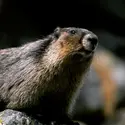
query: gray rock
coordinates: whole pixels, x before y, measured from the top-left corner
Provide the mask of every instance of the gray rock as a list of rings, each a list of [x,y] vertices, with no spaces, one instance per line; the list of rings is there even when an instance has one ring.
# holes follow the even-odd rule
[[[6,110],[5,110],[1,112],[0,113],[0,125],[43,125],[43,124],[32,118],[31,118],[24,113],[21,112],[8,109]]]
[[[59,124],[54,121],[52,121],[48,123],[45,123],[47,124],[41,122],[34,118],[27,115],[23,112],[18,111],[9,109],[7,109],[1,112],[0,113],[0,125],[67,125],[65,124]],[[78,121],[74,121],[74,125],[77,125],[75,124],[79,125],[77,124],[78,122],[79,124],[80,125],[86,125],[82,122]]]

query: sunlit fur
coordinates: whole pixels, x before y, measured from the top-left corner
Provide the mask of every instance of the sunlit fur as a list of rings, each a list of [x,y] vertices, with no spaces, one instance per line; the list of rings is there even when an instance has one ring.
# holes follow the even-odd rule
[[[91,63],[92,59],[94,53],[90,54],[89,56],[83,52],[81,56],[78,51],[82,46],[80,40],[83,34],[87,34],[92,32],[87,30],[78,28],[62,28],[46,37],[40,40],[31,42],[16,48],[11,48],[4,50],[0,50],[0,103],[1,105],[0,110],[4,110],[6,108],[12,108],[10,109],[29,111],[33,113],[50,114],[51,112],[53,116],[55,116],[63,114],[70,115],[72,110],[72,106],[73,102],[77,96],[78,91],[82,84],[80,81],[84,74],[85,74]],[[77,31],[76,35],[72,35],[65,31],[72,29],[78,30]]]

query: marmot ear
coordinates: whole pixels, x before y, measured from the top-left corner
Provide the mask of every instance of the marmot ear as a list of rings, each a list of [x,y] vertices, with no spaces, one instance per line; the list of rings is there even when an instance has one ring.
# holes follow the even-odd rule
[[[61,30],[60,26],[59,28],[58,26],[54,31],[54,35],[57,39],[59,37]]]

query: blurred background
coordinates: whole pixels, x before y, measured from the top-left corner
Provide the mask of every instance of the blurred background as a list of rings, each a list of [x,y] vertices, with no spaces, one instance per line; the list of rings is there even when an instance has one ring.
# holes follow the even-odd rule
[[[0,0],[0,49],[5,48],[11,47],[15,47],[21,45],[26,42],[32,41],[40,38],[52,32],[57,26],[64,27],[69,27],[69,26],[85,28],[90,30],[97,34],[99,38],[99,45],[98,50],[95,56],[90,70],[83,81],[84,85],[81,90],[80,95],[75,105],[73,115],[74,119],[79,121],[83,124],[90,125],[96,124],[97,125],[125,125],[125,0],[90,0],[58,1],[54,1],[44,0],[40,1],[36,0]]]

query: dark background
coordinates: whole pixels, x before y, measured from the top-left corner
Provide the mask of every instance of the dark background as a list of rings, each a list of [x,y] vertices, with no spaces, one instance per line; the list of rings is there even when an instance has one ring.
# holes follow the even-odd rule
[[[99,36],[100,44],[104,45],[107,48],[111,50],[121,57],[124,57],[125,39],[125,0],[86,0],[62,1],[58,1],[40,0],[42,1],[34,0],[0,0],[0,47],[3,48],[13,46],[17,46],[26,41],[35,39],[53,32],[54,28],[58,26],[62,27],[66,27],[70,26],[86,28],[95,32]]]

